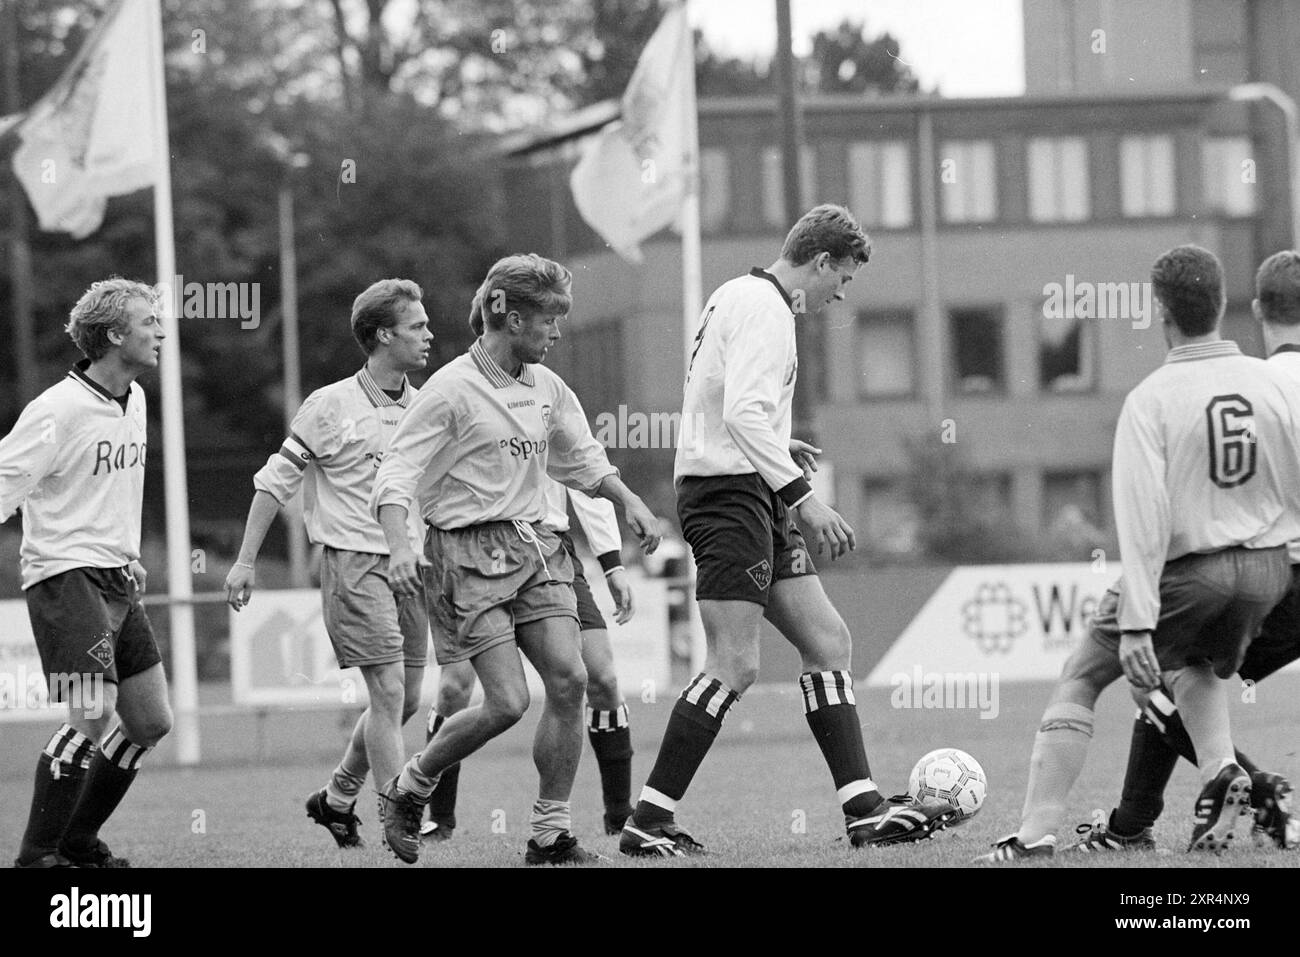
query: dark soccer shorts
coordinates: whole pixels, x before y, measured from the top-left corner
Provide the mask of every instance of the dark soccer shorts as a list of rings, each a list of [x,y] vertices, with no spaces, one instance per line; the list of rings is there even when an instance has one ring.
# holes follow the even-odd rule
[[[83,681],[100,674],[106,682],[118,683],[162,661],[148,616],[140,600],[138,588],[126,568],[76,568],[43,580],[28,588],[25,593],[32,629],[52,702],[61,701],[61,686],[67,686],[72,676],[79,675]]]
[[[703,600],[744,600],[767,606],[772,582],[817,573],[802,534],[785,504],[756,473],[740,475],[712,476],[684,476],[677,482],[677,511],[683,534],[691,549],[697,569],[696,598]]]
[[[1272,609],[1264,620],[1259,633],[1249,646],[1238,673],[1243,680],[1259,681],[1300,658],[1300,564],[1291,565],[1291,584],[1281,601]]]
[[[568,532],[559,532],[561,543],[571,559],[574,574],[573,584],[577,605],[577,611],[581,630],[607,630],[607,624],[595,601],[591,587],[586,578],[583,565],[577,554],[572,538]]]

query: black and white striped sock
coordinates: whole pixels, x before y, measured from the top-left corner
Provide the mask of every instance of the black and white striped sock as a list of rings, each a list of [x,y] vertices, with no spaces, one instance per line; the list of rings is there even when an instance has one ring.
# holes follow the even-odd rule
[[[846,670],[802,673],[799,682],[803,695],[806,719],[829,767],[837,793],[837,798],[846,816],[856,818],[867,816],[883,799],[871,778],[852,688],[852,674]]]

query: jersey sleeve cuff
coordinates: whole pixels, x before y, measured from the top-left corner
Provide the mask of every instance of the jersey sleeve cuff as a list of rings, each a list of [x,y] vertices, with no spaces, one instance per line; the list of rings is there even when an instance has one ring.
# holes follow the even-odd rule
[[[621,554],[617,549],[597,555],[597,559],[602,569],[605,574],[622,567]]]
[[[777,490],[777,494],[789,508],[793,508],[800,504],[814,493],[808,481],[801,476]]]

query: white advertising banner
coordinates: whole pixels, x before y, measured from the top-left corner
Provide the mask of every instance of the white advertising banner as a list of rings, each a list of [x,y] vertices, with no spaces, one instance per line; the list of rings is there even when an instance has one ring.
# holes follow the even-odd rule
[[[41,662],[31,630],[26,602],[22,600],[0,601],[0,720],[51,720],[60,718],[66,711],[62,706],[49,706],[48,691]]]

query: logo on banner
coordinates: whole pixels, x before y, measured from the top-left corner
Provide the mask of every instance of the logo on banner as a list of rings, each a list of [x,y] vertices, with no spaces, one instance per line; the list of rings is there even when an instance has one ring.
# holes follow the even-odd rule
[[[967,636],[975,640],[983,653],[989,654],[1009,652],[1015,640],[1028,630],[1028,608],[1023,602],[1013,596],[1006,583],[982,583],[976,590],[975,596],[964,604],[962,610],[962,627]]]

